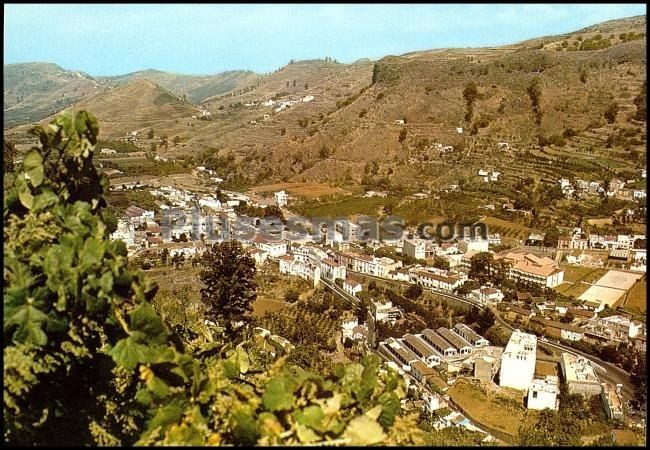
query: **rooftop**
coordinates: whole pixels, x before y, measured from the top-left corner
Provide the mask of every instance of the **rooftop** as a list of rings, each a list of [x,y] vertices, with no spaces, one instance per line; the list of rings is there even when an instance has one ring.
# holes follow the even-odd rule
[[[584,358],[576,356],[567,352],[563,352],[561,356],[564,369],[565,377],[567,383],[572,382],[577,382],[598,383],[599,381],[595,372],[589,361]]]
[[[537,338],[535,335],[524,333],[518,330],[514,330],[505,348],[504,353],[528,355],[536,355]]]

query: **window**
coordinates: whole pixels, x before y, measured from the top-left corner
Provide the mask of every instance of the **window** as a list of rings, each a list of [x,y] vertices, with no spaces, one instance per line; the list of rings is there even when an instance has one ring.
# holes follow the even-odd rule
[[[538,394],[535,390],[533,393],[533,398],[535,399],[537,398],[537,394]]]

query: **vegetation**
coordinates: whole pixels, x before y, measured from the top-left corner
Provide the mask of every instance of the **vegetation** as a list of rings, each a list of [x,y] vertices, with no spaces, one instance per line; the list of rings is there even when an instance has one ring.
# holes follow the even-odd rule
[[[536,122],[539,126],[541,123],[543,113],[541,109],[541,104],[540,104],[542,93],[542,84],[541,80],[537,75],[531,81],[527,89],[527,92],[531,102],[532,110],[535,116]]]
[[[207,328],[199,321],[192,322],[197,338],[185,343],[151,306],[157,289],[143,274],[128,269],[124,243],[109,240],[104,218],[106,181],[99,177],[91,161],[99,127],[93,117],[84,112],[57,117],[51,124],[34,129],[43,147],[28,151],[17,173],[15,186],[4,196],[4,335],[3,345],[5,442],[11,445],[163,445],[294,444],[330,441],[355,445],[420,443],[421,434],[409,435],[418,417],[400,415],[400,401],[405,395],[403,380],[396,372],[381,369],[378,357],[365,357],[361,363],[334,366],[331,375],[317,375],[294,367],[284,357],[274,362],[259,346],[259,340],[246,338],[246,332],[223,345],[217,328]],[[214,288],[205,293],[210,300],[228,289]],[[238,256],[237,249],[227,248],[226,252]],[[186,327],[188,322],[177,322],[176,327]],[[217,281],[208,274],[208,282]]]
[[[250,320],[249,314],[252,310],[252,302],[256,299],[255,262],[244,250],[238,241],[227,241],[212,246],[210,250],[203,255],[202,262],[204,268],[201,274],[201,278],[205,286],[201,291],[202,301],[206,305],[209,317],[224,325],[228,334],[232,334],[234,325],[241,321],[246,322]]]

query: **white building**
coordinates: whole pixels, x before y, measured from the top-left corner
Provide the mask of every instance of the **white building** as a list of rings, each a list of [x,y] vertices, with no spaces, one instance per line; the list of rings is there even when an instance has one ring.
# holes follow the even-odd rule
[[[534,283],[551,288],[555,287],[563,283],[564,275],[564,270],[558,267],[554,260],[547,257],[540,258],[533,254],[526,254],[510,252],[504,255],[495,255],[494,260],[503,259],[511,264],[510,270],[508,272],[508,277],[515,280]]]
[[[432,256],[433,250],[431,241],[423,239],[404,239],[403,244],[402,252],[411,258],[420,259],[424,260]]]
[[[339,263],[329,258],[324,258],[321,262],[321,274],[325,277],[333,281],[339,278],[345,281],[346,275],[346,267]]]
[[[557,376],[547,375],[545,379],[534,379],[531,384],[528,391],[528,397],[527,408],[530,409],[541,410],[545,409],[558,410],[559,404],[558,396],[559,392],[559,381]]]
[[[277,258],[287,254],[287,244],[285,241],[268,239],[258,234],[251,240],[252,244],[259,249],[264,251],[268,253],[270,257]]]
[[[100,154],[116,154],[117,152],[116,150],[107,148],[104,148],[100,150]]]
[[[562,352],[560,363],[564,381],[570,394],[579,394],[588,397],[600,394],[601,388],[599,380],[594,369],[591,365],[590,361],[585,358],[566,352]]]
[[[473,290],[469,293],[469,298],[478,302],[485,305],[485,304],[496,305],[503,300],[504,296],[503,292],[497,288],[491,287],[481,287],[481,288]]]
[[[536,362],[536,358],[537,336],[516,330],[512,334],[506,346],[501,358],[500,383],[500,387],[509,387],[520,390],[528,390],[534,377]]]
[[[274,193],[276,204],[278,207],[282,207],[287,205],[288,203],[288,195],[283,189],[282,191],[276,192]]]
[[[354,297],[356,297],[357,293],[363,291],[362,284],[359,280],[351,277],[345,277],[343,284],[343,288],[345,292]]]
[[[450,292],[462,285],[467,278],[465,274],[459,274],[440,270],[431,269],[427,270],[419,270],[412,274],[414,282],[428,289],[447,291]]]
[[[467,238],[458,240],[458,249],[463,253],[467,253],[471,251],[476,252],[488,252],[489,242],[490,241],[482,239],[479,237],[475,238]]]

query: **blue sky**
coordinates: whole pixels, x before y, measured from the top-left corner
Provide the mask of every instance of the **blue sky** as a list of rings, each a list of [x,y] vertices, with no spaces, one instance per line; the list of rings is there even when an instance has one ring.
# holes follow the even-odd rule
[[[503,5],[475,4],[376,4],[331,4],[309,5],[281,4],[236,5],[216,4],[180,4],[4,5],[4,64],[34,61],[54,62],[67,69],[81,70],[94,75],[116,75],[149,68],[181,73],[208,74],[237,69],[253,70],[260,73],[273,71],[290,61],[330,56],[348,64],[362,57],[375,58],[434,48],[502,45],[540,36],[569,32],[603,21],[646,13],[646,4],[553,5],[549,4]]]

